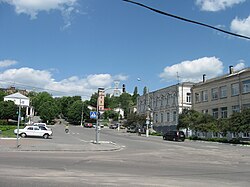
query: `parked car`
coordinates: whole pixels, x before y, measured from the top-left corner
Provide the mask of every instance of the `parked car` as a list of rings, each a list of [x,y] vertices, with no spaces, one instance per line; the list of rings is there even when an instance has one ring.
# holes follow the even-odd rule
[[[138,127],[136,126],[128,126],[127,128],[127,132],[132,133],[137,133],[138,131]]]
[[[184,141],[185,139],[185,135],[183,131],[173,130],[175,131],[167,131],[163,136],[163,140],[167,140],[178,141]]]
[[[112,124],[108,127],[111,129],[117,129],[118,128],[118,124]]]
[[[84,127],[88,128],[92,128],[93,126],[93,124],[91,123],[86,123],[85,122]]]
[[[44,127],[39,128],[39,126],[27,126],[23,129],[19,129],[19,135],[24,138],[25,137],[27,136],[42,137],[46,139],[50,137],[53,133],[52,130],[44,126]],[[16,130],[15,128],[14,133],[17,134],[17,129]]]

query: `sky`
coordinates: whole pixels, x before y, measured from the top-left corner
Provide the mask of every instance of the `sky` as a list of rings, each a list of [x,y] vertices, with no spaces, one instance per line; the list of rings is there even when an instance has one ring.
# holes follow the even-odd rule
[[[159,14],[137,5],[120,0],[0,0],[0,87],[5,88],[12,86],[19,88],[38,92],[46,91],[55,96],[73,96],[77,95],[87,99],[100,87],[107,89],[114,87],[114,82],[119,82],[119,88],[125,83],[127,93],[132,93],[137,85],[140,95],[146,85],[151,92],[181,82],[187,81],[198,82],[202,80],[202,75],[206,74],[207,79],[227,74],[230,65],[234,66],[234,71],[249,67],[250,61],[250,40],[230,35],[214,30]],[[168,13],[207,24],[234,33],[250,37],[250,0],[139,0],[135,1]]]

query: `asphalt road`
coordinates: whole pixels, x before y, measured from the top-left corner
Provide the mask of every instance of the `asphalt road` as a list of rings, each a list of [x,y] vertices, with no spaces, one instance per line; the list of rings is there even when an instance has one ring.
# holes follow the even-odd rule
[[[163,141],[161,137],[151,137],[139,136],[127,133],[124,130],[120,131],[109,129],[102,129],[100,135],[100,141],[107,142],[113,141],[119,149],[113,150],[109,149],[105,150],[91,149],[87,151],[32,151],[0,151],[0,187],[65,187],[70,186],[74,187],[87,186],[120,186],[124,187],[139,186],[171,186],[176,187],[181,186],[203,186],[248,187],[250,184],[250,147],[240,146],[235,146],[228,144],[189,141],[179,142]],[[85,143],[95,140],[95,130],[79,127],[70,127],[70,134],[65,135],[63,126],[56,126],[52,128],[54,133],[52,140],[47,140],[39,139],[44,144],[57,144],[71,146],[80,146]],[[31,142],[36,140],[33,137],[25,140]],[[99,146],[92,144],[87,144],[90,146]]]

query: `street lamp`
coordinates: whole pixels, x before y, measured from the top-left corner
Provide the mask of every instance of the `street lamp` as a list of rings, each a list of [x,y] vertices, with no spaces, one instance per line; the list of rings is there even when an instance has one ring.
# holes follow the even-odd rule
[[[146,104],[146,115],[147,113],[146,122],[146,137],[150,136],[149,135],[149,131],[150,119],[150,111],[149,96],[149,89],[150,88],[146,87],[146,98],[145,96]],[[137,81],[141,81],[141,78],[137,78]],[[152,126],[152,123],[151,124]]]

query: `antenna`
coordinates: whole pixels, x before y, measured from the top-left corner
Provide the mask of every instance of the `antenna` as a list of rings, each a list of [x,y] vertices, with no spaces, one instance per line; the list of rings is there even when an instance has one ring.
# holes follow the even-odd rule
[[[179,85],[180,82],[180,77],[178,73],[178,71],[176,73],[177,75],[177,79]]]

